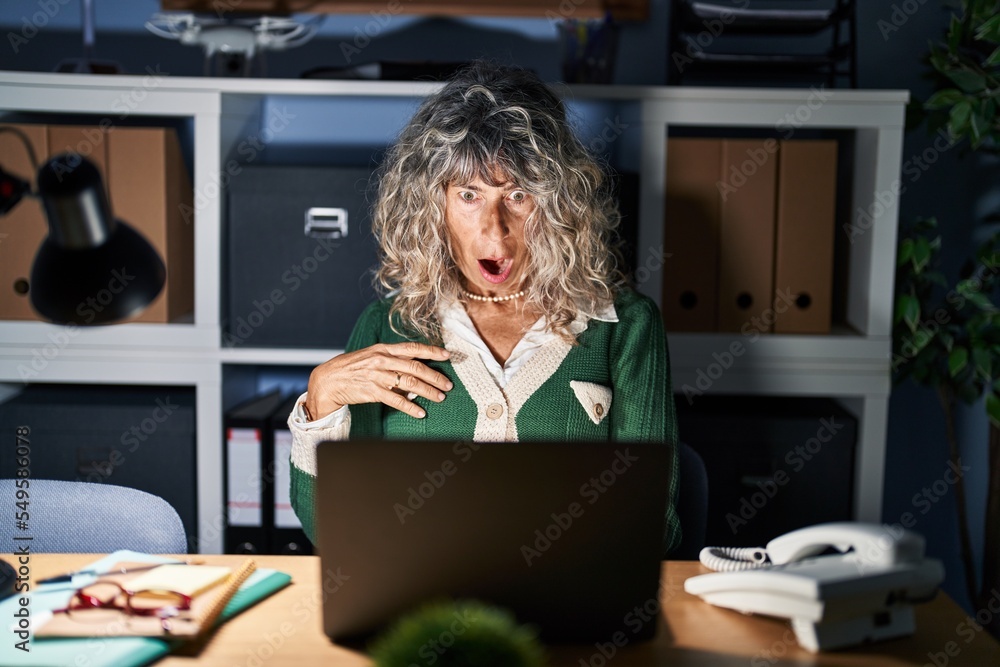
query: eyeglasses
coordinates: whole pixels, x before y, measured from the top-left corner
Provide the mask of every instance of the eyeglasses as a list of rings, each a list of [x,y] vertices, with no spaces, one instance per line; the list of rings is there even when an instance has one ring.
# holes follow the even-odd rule
[[[66,613],[67,617],[77,622],[93,624],[105,624],[122,621],[122,615],[159,618],[163,632],[170,633],[169,619],[191,609],[192,596],[174,591],[164,590],[146,590],[136,591],[128,589],[116,582],[107,580],[100,580],[76,590],[65,608],[53,610],[53,613]]]

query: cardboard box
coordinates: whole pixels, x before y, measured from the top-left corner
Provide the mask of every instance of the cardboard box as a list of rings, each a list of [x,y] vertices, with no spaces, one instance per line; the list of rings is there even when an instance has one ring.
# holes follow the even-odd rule
[[[33,320],[38,319],[29,302],[30,272],[37,249],[47,235],[47,225],[40,201],[31,197],[26,197],[4,216],[0,217],[0,319],[11,320]],[[0,136],[0,163],[5,171],[28,181],[34,188],[35,172],[24,145],[17,136],[9,132],[2,132]],[[27,136],[39,161],[48,155],[48,134],[44,126],[7,124],[0,127],[11,127],[19,130]]]
[[[191,182],[187,175],[175,133],[166,128],[120,128],[108,133],[108,185],[113,213],[144,235],[152,244],[166,265],[167,281],[159,296],[132,322],[170,322],[194,311],[194,224],[186,219],[182,212],[183,208],[191,209],[193,198]]]
[[[174,131],[166,128],[112,128],[106,131],[96,126],[44,125],[15,125],[28,135],[40,162],[62,152],[76,152],[93,162],[101,173],[114,215],[142,233],[157,250],[167,267],[167,282],[162,292],[149,307],[131,321],[164,323],[173,321],[193,311],[194,299],[194,264],[193,225],[186,223],[181,206],[191,206],[193,194]],[[27,197],[0,221],[0,261],[0,320],[38,320],[38,316],[29,304],[30,272],[37,250],[48,233],[48,225],[40,200]],[[0,137],[0,164],[8,171],[35,184],[35,174],[23,145],[14,134],[2,133]]]

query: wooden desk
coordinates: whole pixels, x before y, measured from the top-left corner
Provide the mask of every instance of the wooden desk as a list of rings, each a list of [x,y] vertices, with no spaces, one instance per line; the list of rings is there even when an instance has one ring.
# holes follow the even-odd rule
[[[815,655],[798,647],[787,621],[743,615],[706,604],[682,591],[685,578],[708,571],[696,562],[677,561],[665,563],[661,591],[662,610],[656,640],[617,647],[609,636],[596,645],[551,647],[551,664],[578,667],[652,667],[658,665],[681,666],[685,665],[770,667],[774,665],[855,665],[869,667],[912,665],[958,665],[1000,665],[1000,644],[984,631],[976,632],[961,608],[941,593],[933,602],[916,607],[917,631],[913,637],[883,642],[866,647]],[[364,655],[332,644],[322,632],[319,559],[315,557],[259,556],[258,565],[291,573],[294,583],[222,626],[194,656],[172,655],[156,663],[157,667],[193,667],[197,665],[240,665],[309,667],[313,665],[362,666],[371,664]],[[48,576],[81,568],[99,557],[92,554],[36,554],[31,556],[31,579],[35,581]],[[209,563],[238,563],[241,556],[201,556]],[[634,622],[622,628],[625,641],[636,628]]]

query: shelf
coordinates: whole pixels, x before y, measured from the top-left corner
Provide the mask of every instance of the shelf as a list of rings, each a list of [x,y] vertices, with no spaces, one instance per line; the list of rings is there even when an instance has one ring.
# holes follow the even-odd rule
[[[0,71],[0,116],[23,118],[56,114],[94,117],[128,125],[139,117],[180,119],[191,134],[195,201],[195,307],[191,323],[133,324],[69,330],[40,322],[0,322],[0,383],[44,382],[185,385],[197,388],[197,483],[200,550],[209,554],[221,550],[223,403],[245,397],[259,372],[305,371],[339,353],[340,349],[284,349],[223,346],[221,325],[225,276],[221,275],[226,184],[231,164],[265,163],[273,154],[232,162],[244,141],[261,139],[288,154],[298,146],[353,144],[342,136],[363,124],[365,141],[389,141],[409,110],[444,84],[423,82],[183,78],[151,73],[145,76],[109,76]],[[897,203],[882,201],[900,175],[904,111],[909,91],[578,85],[554,84],[553,89],[565,98],[585,145],[599,145],[612,166],[641,172],[636,259],[650,273],[639,289],[659,302],[662,264],[666,137],[679,126],[755,128],[786,133],[805,129],[850,131],[854,141],[850,210],[870,213],[850,235],[844,323],[827,335],[766,334],[755,338],[738,333],[668,333],[674,389],[683,402],[685,384],[705,393],[836,397],[859,418],[855,518],[876,521],[880,518],[890,373],[893,260],[896,247]],[[286,105],[301,117],[280,139],[268,123],[275,108]],[[339,127],[313,129],[315,119]],[[604,130],[613,122],[614,137],[609,139]],[[23,377],[34,362],[36,376]],[[733,349],[743,351],[726,362]]]
[[[315,366],[325,362],[334,357],[344,352],[340,349],[319,350],[313,349],[243,348],[224,348],[217,354],[220,362],[230,364],[289,365],[296,365]]]

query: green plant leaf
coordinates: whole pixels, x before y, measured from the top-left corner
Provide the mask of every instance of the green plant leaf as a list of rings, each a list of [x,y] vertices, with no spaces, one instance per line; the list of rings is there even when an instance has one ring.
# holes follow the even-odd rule
[[[991,380],[992,366],[992,357],[989,351],[985,346],[977,344],[972,350],[973,363],[976,373],[980,375],[987,382]]]
[[[904,266],[912,258],[914,242],[912,238],[903,238],[900,243],[897,260],[897,266]]]
[[[911,331],[915,331],[919,322],[920,316],[920,303],[916,296],[909,294],[900,294],[897,300],[896,309],[896,322],[905,322]]]
[[[997,47],[991,54],[983,63],[985,67],[988,67],[1000,65],[1000,47]]]
[[[963,347],[954,347],[950,353],[948,359],[949,371],[950,377],[955,377],[968,365],[968,350]]]
[[[990,421],[995,427],[1000,427],[1000,397],[994,392],[989,392],[986,397],[986,410]]]
[[[962,36],[962,22],[957,15],[952,14],[949,27],[947,34],[947,45],[950,52],[954,53],[958,48],[960,44]]]
[[[993,311],[996,307],[986,295],[979,291],[972,291],[965,295],[967,299],[981,310],[986,311]]]
[[[919,274],[929,263],[931,256],[931,243],[924,237],[917,237],[914,241],[912,256],[914,268],[914,272]]]
[[[955,69],[946,69],[943,73],[949,78],[962,90],[967,93],[978,93],[986,88],[986,81],[984,76],[978,72],[974,72],[964,68],[957,68]]]
[[[993,16],[978,27],[975,33],[975,39],[982,41],[990,41],[995,42],[1000,41],[1000,13]]]
[[[945,276],[941,272],[935,271],[928,271],[923,274],[924,279],[931,283],[936,284],[942,286],[947,286],[948,282]]]
[[[954,338],[951,334],[947,332],[942,329],[938,331],[937,335],[939,339],[940,339],[946,350],[951,351],[953,347],[954,343]]]
[[[973,111],[970,117],[970,125],[972,144],[973,148],[978,148],[982,143],[986,137],[986,135],[989,131],[989,121],[982,116],[978,111]]]
[[[927,109],[939,109],[949,107],[957,103],[965,98],[964,94],[956,88],[946,88],[936,92],[922,105]]]
[[[967,100],[963,100],[955,105],[951,110],[949,114],[948,128],[952,138],[956,139],[964,135],[965,130],[968,125],[972,110],[971,103]]]

